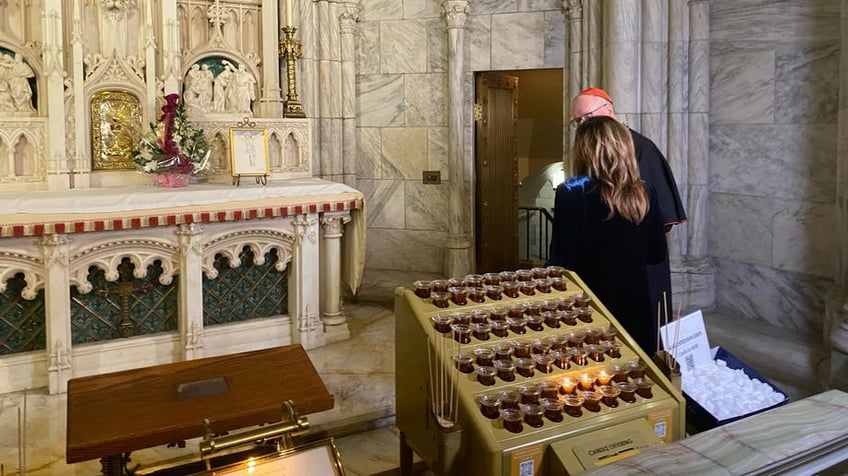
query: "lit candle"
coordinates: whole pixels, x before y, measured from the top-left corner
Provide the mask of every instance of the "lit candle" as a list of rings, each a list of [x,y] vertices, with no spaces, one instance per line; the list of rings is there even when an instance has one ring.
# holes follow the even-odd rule
[[[572,394],[574,391],[576,386],[576,382],[570,378],[566,377],[567,378],[563,378],[562,383],[561,381],[562,388],[565,394]]]
[[[586,390],[591,390],[594,385],[594,378],[590,375],[585,373],[580,375],[580,385],[581,389]]]
[[[599,385],[608,385],[612,377],[612,375],[605,370],[602,370],[598,373],[597,378]]]
[[[285,0],[285,5],[286,17],[285,19],[287,28],[288,27],[292,27],[293,23],[292,3],[291,5],[292,0]]]

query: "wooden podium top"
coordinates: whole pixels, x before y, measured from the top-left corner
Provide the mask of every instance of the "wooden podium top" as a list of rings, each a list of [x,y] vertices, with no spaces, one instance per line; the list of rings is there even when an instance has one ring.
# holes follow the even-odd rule
[[[66,462],[71,463],[115,455],[205,435],[204,419],[209,419],[212,433],[221,433],[259,424],[278,422],[282,417],[282,403],[291,399],[301,415],[332,409],[334,401],[300,344],[255,351],[167,364],[70,380],[68,385]]]

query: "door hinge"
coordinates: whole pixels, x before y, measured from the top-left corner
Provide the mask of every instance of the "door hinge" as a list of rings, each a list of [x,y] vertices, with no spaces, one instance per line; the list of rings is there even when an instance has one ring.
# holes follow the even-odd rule
[[[482,120],[483,116],[483,108],[482,104],[476,103],[475,103],[473,107],[473,117],[474,121],[478,121]]]

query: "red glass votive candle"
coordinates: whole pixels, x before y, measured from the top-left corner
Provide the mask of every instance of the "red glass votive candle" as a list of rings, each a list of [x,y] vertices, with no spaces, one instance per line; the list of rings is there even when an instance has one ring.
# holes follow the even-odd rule
[[[518,388],[519,393],[521,396],[521,404],[535,403],[539,403],[540,398],[541,394],[541,390],[539,386],[535,384],[526,384],[528,385],[523,385]]]
[[[626,381],[618,384],[620,392],[619,399],[626,403],[632,403],[636,401],[635,394],[637,388],[636,384]]]
[[[620,350],[622,345],[620,342],[607,342],[606,351],[608,355],[612,358],[620,358],[621,354]]]
[[[548,278],[549,276],[549,272],[547,268],[537,267],[535,267],[530,270],[534,279],[541,279]]]
[[[501,409],[506,408],[519,409],[520,401],[521,397],[520,393],[516,390],[511,389],[502,391],[498,394],[501,404]]]
[[[485,285],[484,288],[486,297],[492,300],[500,300],[503,298],[503,294],[504,288],[499,285]]]
[[[550,328],[559,328],[560,326],[559,315],[559,311],[543,311],[541,315],[543,319],[546,326]]]
[[[481,287],[483,284],[483,276],[479,274],[470,274],[465,276],[463,281],[466,287]]]
[[[568,326],[577,326],[577,313],[572,310],[569,311],[560,311],[560,319],[562,323]]]
[[[642,363],[637,361],[631,361],[626,364],[629,370],[629,377],[633,379],[639,379],[645,377],[646,366]]]
[[[494,366],[497,372],[498,377],[502,380],[506,382],[510,382],[515,380],[515,364],[510,360],[494,360]]]
[[[486,289],[482,287],[470,287],[465,289],[467,289],[468,299],[476,303],[481,303],[485,301],[486,295]]]
[[[527,302],[524,306],[524,314],[528,316],[537,316],[541,315],[541,306],[539,302]]]
[[[470,319],[470,323],[486,323],[488,319],[489,312],[483,309],[475,309],[468,312]]]
[[[476,361],[477,365],[482,366],[493,366],[494,359],[495,355],[494,351],[488,348],[478,348],[473,351]]]
[[[520,293],[527,296],[531,296],[535,295],[536,282],[532,281],[519,281],[519,289]]]
[[[544,414],[547,419],[553,422],[559,422],[563,421],[563,415],[562,413],[564,402],[558,398],[542,398],[541,404],[545,412]]]
[[[579,366],[583,366],[587,365],[588,361],[588,352],[585,348],[575,347],[572,350],[572,360],[574,364]]]
[[[471,323],[472,334],[475,338],[479,340],[489,340],[492,326],[487,323]]]
[[[519,269],[515,271],[516,280],[520,282],[527,282],[533,280],[533,272],[529,269]]]
[[[451,287],[447,290],[451,295],[451,299],[455,304],[459,305],[463,305],[467,304],[468,292],[468,288],[462,287]]]
[[[495,385],[495,381],[496,369],[493,367],[486,366],[488,367],[476,367],[477,378],[478,382],[486,386],[491,386]]]
[[[541,393],[540,394],[541,398],[545,398],[554,399],[558,398],[559,394],[560,386],[557,382],[553,381],[544,381],[539,384]]]
[[[454,312],[450,314],[455,324],[460,324],[469,325],[471,322],[471,314],[467,312]]]
[[[550,293],[552,284],[548,278],[544,278],[542,279],[535,279],[536,290],[541,293]]]
[[[516,278],[516,273],[512,271],[504,271],[499,273],[500,283],[507,282],[512,282],[516,281],[517,277]]]
[[[562,311],[567,311],[571,310],[574,306],[575,302],[574,298],[571,296],[566,296],[561,299],[559,304],[558,309]]]
[[[586,351],[587,350],[591,359],[596,362],[605,362],[605,347],[597,344],[591,344],[586,347]]]
[[[615,328],[609,326],[601,328],[601,339],[605,341],[609,341],[611,342],[616,340],[617,332]]]
[[[547,267],[548,275],[549,278],[554,278],[561,277],[563,276],[565,272],[565,268],[564,267],[552,265]]]
[[[571,358],[571,353],[565,350],[556,350],[551,353],[554,358],[554,364],[558,367],[564,370],[568,369]]]
[[[484,285],[496,285],[500,284],[501,280],[499,273],[484,273],[482,276],[482,281]]]
[[[553,365],[554,359],[552,355],[544,354],[534,354],[533,357],[536,363],[536,370],[545,373],[551,373],[553,370]]]
[[[447,292],[433,291],[431,294],[432,304],[436,307],[441,308],[445,308],[449,307],[449,302],[451,294]]]
[[[578,378],[579,382],[579,386],[581,390],[592,390],[594,387],[595,379],[593,375],[587,373],[583,373]]]
[[[575,306],[580,307],[588,307],[591,302],[591,297],[586,293],[584,292],[574,296],[575,300]]]
[[[517,358],[529,358],[531,354],[532,343],[528,342],[520,341],[516,341],[512,343],[514,351],[514,356]]]
[[[423,298],[429,298],[431,293],[432,289],[431,281],[426,281],[420,280],[414,282],[415,292],[416,296]]]
[[[506,319],[509,326],[510,331],[516,334],[522,334],[526,333],[525,324],[526,326],[526,320],[522,317],[510,317]]]
[[[453,318],[445,315],[438,314],[434,314],[431,318],[435,331],[444,334],[451,333],[451,327],[450,327],[453,322]]]
[[[600,343],[601,333],[600,329],[594,328],[586,329],[584,343],[588,345]]]
[[[514,351],[512,343],[506,342],[501,342],[492,346],[492,349],[495,353],[495,360],[511,361],[511,358]]]
[[[551,286],[554,290],[562,292],[567,290],[567,279],[560,277],[551,277],[547,279],[550,279]]]
[[[524,357],[522,358],[518,358],[515,363],[518,374],[526,378],[530,378],[534,375],[534,371],[536,364],[532,358]]]
[[[519,295],[519,287],[516,281],[502,281],[501,286],[503,289],[503,295],[512,298],[517,298]]]
[[[565,413],[572,417],[576,418],[582,416],[582,407],[584,403],[584,397],[581,395],[565,395],[563,398]]]
[[[514,317],[516,318],[524,316],[525,309],[525,305],[522,303],[515,303],[508,306],[507,317]]]
[[[505,321],[507,317],[508,313],[508,308],[501,306],[496,306],[489,309],[489,317],[490,321]]]
[[[474,357],[468,354],[460,353],[456,353],[453,357],[455,367],[462,373],[472,373],[474,369],[473,365]]]
[[[653,397],[652,390],[653,383],[649,380],[645,378],[634,378],[633,381],[637,388],[636,393],[640,396],[646,399],[649,399]],[[632,376],[632,370],[631,373]]]
[[[453,332],[453,336],[454,340],[461,344],[466,344],[471,342],[471,329],[469,325],[465,324],[452,324],[451,328]]]
[[[529,426],[534,427],[539,427],[543,426],[543,420],[542,418],[545,412],[544,407],[539,403],[532,404],[523,404],[522,409],[525,415],[524,420]]]
[[[526,326],[530,329],[534,331],[544,331],[544,318],[540,315],[527,315],[525,319],[526,319]]]
[[[614,366],[612,369],[614,373],[613,380],[618,383],[629,382],[629,373],[630,371],[628,366],[624,365],[625,366]]]
[[[491,321],[491,333],[497,337],[508,337],[509,324],[504,321]]]
[[[499,412],[500,400],[498,395],[490,394],[484,394],[479,397],[478,401],[480,405],[481,412],[485,418],[496,419],[499,417]]]
[[[551,349],[551,344],[546,340],[536,339],[532,342],[531,349],[531,354],[548,354]]]
[[[598,387],[598,391],[601,395],[602,400],[605,405],[610,408],[614,408],[618,407],[618,397],[620,393],[620,390],[618,386],[614,384],[610,385],[601,385]]]
[[[584,398],[583,407],[587,410],[591,412],[600,412],[600,402],[602,397],[600,393],[593,391],[589,390],[587,391],[582,391],[581,394]]]
[[[431,290],[434,292],[446,292],[450,286],[449,280],[440,279],[431,281]]]
[[[577,319],[585,323],[589,323],[593,322],[592,313],[592,309],[587,307],[582,307],[578,308],[574,308],[577,310]]]
[[[523,428],[522,422],[524,418],[524,413],[521,409],[515,408],[501,408],[500,412],[500,416],[503,422],[503,428],[512,433],[518,433],[522,432]]]

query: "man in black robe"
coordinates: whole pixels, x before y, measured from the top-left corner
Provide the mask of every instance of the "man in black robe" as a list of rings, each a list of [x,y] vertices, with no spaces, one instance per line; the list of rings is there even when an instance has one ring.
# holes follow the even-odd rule
[[[630,128],[633,139],[641,176],[643,180],[651,184],[656,194],[660,215],[667,233],[674,225],[687,221],[686,216],[674,177],[668,162],[659,149],[651,140]],[[648,291],[652,304],[653,316],[664,316],[664,309],[668,309],[669,319],[673,318],[670,265],[667,255],[663,262],[647,266]],[[606,92],[598,88],[588,88],[574,98],[571,105],[572,123],[576,125],[593,116],[607,116],[615,118],[615,112],[612,100]],[[652,335],[657,336],[657,322],[652,320]],[[656,347],[643,349],[650,355],[658,348]],[[665,304],[662,303],[665,295]]]

